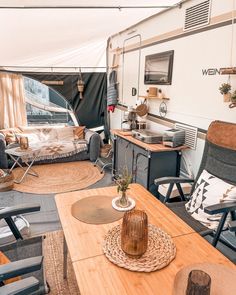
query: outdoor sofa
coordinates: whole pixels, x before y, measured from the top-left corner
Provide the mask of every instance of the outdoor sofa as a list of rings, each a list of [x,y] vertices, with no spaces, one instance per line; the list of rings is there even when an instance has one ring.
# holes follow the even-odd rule
[[[0,130],[0,168],[4,169],[9,167],[9,160],[5,152],[5,150],[19,145],[19,137],[27,137],[29,142],[29,147],[39,148],[41,149],[41,153],[37,160],[38,164],[76,161],[83,160],[89,160],[93,162],[99,157],[101,141],[99,134],[82,126],[39,126],[37,127],[23,127],[4,129]]]

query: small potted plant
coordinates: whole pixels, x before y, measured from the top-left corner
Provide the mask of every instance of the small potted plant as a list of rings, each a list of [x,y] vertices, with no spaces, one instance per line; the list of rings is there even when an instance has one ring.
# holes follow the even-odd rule
[[[219,88],[220,92],[223,96],[224,100],[224,102],[230,102],[231,98],[231,92],[230,94],[231,86],[229,83],[223,83]]]
[[[123,170],[122,174],[118,175],[117,179],[116,177],[117,191],[119,193],[121,193],[121,197],[118,200],[117,205],[121,207],[126,207],[129,205],[128,198],[126,194],[126,192],[129,188],[129,184],[131,183],[132,179],[132,174],[129,173],[127,166],[125,166]]]
[[[232,93],[231,97],[231,101],[234,103],[236,103],[236,90]]]

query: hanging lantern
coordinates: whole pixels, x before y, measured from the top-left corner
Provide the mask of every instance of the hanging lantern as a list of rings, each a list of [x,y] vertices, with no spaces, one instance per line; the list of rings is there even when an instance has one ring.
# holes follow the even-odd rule
[[[80,99],[83,99],[83,93],[85,84],[82,78],[82,75],[81,70],[80,68],[79,76],[79,80],[77,81],[77,85],[78,91],[80,95]]]

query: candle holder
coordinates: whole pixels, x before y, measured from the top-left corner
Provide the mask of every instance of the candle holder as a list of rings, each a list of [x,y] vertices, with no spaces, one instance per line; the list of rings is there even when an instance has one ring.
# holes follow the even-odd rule
[[[210,295],[211,282],[211,278],[206,272],[199,270],[192,270],[189,274],[188,278],[188,282],[186,291],[186,295]]]
[[[133,211],[126,212],[123,218],[122,228],[121,233],[121,247],[124,252],[129,256],[132,257],[139,258],[146,252],[148,244],[148,219],[147,215],[144,211],[138,210],[131,210]]]
[[[19,138],[20,149],[25,150],[27,150],[29,148],[29,144],[28,137],[23,137],[23,136]]]

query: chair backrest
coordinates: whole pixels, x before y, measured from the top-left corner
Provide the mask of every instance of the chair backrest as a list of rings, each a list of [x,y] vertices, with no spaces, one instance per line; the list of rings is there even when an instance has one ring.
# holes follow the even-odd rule
[[[199,170],[196,179],[196,182],[204,169],[210,173],[223,180],[232,184],[236,185],[236,124],[219,121],[215,121],[211,123],[208,129],[203,155]]]

